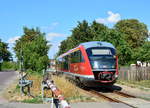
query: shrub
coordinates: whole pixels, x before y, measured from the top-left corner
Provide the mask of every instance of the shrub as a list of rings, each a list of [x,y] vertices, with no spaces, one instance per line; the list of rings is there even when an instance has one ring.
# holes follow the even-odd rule
[[[9,61],[11,62],[6,61],[8,62],[4,61],[1,66],[2,70],[16,70],[17,68],[17,64],[14,62]]]

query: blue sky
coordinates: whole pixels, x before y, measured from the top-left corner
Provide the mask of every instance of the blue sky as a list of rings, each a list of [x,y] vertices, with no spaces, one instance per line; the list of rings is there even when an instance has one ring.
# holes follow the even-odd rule
[[[46,33],[46,38],[50,41],[53,46],[50,50],[49,53],[49,57],[52,58],[54,54],[58,51],[58,46],[61,41],[71,34],[71,30],[75,27],[76,27],[78,21],[86,20],[91,23],[94,19],[95,20],[100,23],[103,23],[110,27],[111,27],[118,21],[122,19],[126,19],[135,18],[144,23],[147,25],[149,30],[150,30],[150,5],[149,7],[150,1],[148,0],[0,0],[0,39],[5,42],[9,43],[10,49],[11,53],[12,52],[12,48],[14,44],[14,40],[18,39],[23,33],[22,27],[26,26],[30,28],[34,27],[38,27],[42,30],[41,31]]]

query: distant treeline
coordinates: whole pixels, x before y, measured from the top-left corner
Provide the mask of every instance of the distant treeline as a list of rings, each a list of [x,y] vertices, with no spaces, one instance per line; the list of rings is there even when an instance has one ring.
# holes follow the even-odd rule
[[[67,39],[61,42],[57,56],[75,47],[81,43],[91,41],[104,41],[112,43],[116,48],[117,50],[117,54],[119,58],[119,63],[122,65],[126,65],[131,63],[135,63],[138,60],[144,62],[150,62],[150,43],[148,40],[148,30],[147,25],[141,22],[136,19],[125,19],[127,20],[122,20],[116,23],[113,28],[108,28],[106,25],[98,23],[95,21],[94,21],[90,24],[85,20],[81,22],[78,22],[78,24],[74,29],[73,27],[72,33]]]

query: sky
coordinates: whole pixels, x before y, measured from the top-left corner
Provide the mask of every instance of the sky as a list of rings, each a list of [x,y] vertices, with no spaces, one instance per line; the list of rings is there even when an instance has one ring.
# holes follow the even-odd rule
[[[150,0],[0,0],[0,38],[4,42],[9,43],[9,49],[14,55],[13,49],[12,49],[15,44],[15,41],[23,35],[23,27],[33,28],[38,27],[40,28],[41,32],[45,32],[46,34],[46,39],[53,45],[50,49],[48,54],[49,58],[53,58],[57,51],[61,41],[65,39],[69,36],[71,35],[71,30],[73,30],[73,28],[77,26],[79,20],[80,21],[86,20],[90,23],[95,20],[99,23],[103,23],[109,27],[113,27],[114,24],[120,20],[125,19],[130,19],[132,18],[137,19],[141,22],[145,23],[150,31]]]

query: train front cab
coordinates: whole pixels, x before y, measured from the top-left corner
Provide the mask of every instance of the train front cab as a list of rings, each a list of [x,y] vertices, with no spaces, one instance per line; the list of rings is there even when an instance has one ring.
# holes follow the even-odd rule
[[[89,62],[91,68],[92,74],[93,72],[93,77],[89,78],[83,80],[84,85],[87,86],[95,87],[95,86],[97,87],[101,85],[111,85],[115,83],[118,76],[118,59],[116,55],[115,49],[110,47],[91,47],[86,49],[86,52],[88,59],[86,62],[88,63]]]

